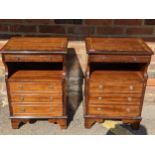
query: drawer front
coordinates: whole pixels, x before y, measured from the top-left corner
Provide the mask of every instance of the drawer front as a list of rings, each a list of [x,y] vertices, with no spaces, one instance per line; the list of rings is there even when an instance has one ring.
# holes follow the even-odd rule
[[[88,106],[88,114],[93,115],[99,115],[113,117],[121,117],[125,116],[123,117],[131,116],[135,117],[140,115],[140,113],[139,106],[135,106],[123,105],[90,105],[92,106]]]
[[[50,83],[52,82],[8,82],[10,91],[13,92],[28,92],[32,91],[45,93],[46,91],[46,93],[49,92],[57,92],[61,93],[62,91],[62,86],[61,82],[55,81],[54,82]]]
[[[62,103],[62,94],[52,94],[54,95],[48,94],[10,94],[11,102],[18,102],[22,103],[29,102],[47,102],[51,103],[52,106],[52,103],[60,103],[58,104]]]
[[[16,116],[61,116],[63,115],[63,111],[62,107],[56,106],[25,106],[21,105],[23,106],[17,106],[19,105],[15,106],[14,104],[13,109],[13,115]]]
[[[61,55],[25,55],[11,54],[7,54],[5,55],[4,56],[4,61],[7,62],[63,62],[63,56]]]
[[[115,105],[119,104],[123,104],[126,105],[124,104],[135,105],[140,105],[141,98],[141,94],[112,94],[96,93],[92,93],[91,95],[90,93],[89,100],[89,104],[95,104],[93,105],[100,104],[100,105],[107,104],[117,104]]]
[[[94,82],[90,81],[90,89],[89,87],[90,94],[94,94],[95,92],[102,93],[120,93],[118,92],[123,93],[142,93],[143,85],[142,83],[137,83],[139,82],[135,83],[131,82],[132,83],[126,83],[124,82],[123,84],[123,80],[120,84],[118,81],[118,83],[100,82]]]
[[[133,62],[137,63],[135,62],[140,63],[140,62],[143,63],[148,63],[150,61],[150,57],[146,56],[118,56],[114,55],[116,56],[108,55],[90,55],[89,57],[89,61],[92,62]]]

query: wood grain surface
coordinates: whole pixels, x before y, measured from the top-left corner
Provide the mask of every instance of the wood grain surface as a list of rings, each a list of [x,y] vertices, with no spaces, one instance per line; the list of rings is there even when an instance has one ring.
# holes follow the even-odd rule
[[[86,38],[86,43],[87,51],[90,55],[92,53],[96,54],[99,53],[121,55],[121,54],[136,55],[151,55],[153,54],[152,50],[148,47],[142,39],[132,38],[104,38],[88,37],[90,38]]]
[[[62,52],[66,52],[67,48],[67,38],[65,37],[54,37],[56,38],[50,37],[18,37],[12,37],[7,43],[1,50],[4,53],[10,53],[14,51],[15,52],[20,51],[20,53],[23,53],[25,51],[41,51],[43,53],[53,52],[57,51]]]

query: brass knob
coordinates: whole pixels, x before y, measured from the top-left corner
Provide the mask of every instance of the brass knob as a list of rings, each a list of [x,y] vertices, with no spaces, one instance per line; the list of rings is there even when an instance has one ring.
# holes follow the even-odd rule
[[[52,61],[52,56],[49,56],[49,61]]]
[[[62,75],[65,77],[66,75],[66,73],[64,71]]]
[[[53,97],[50,97],[50,101],[53,101]]]
[[[104,56],[102,56],[102,60],[105,60],[107,58]]]
[[[137,61],[137,59],[134,55],[133,57],[133,60],[136,61]]]
[[[21,97],[20,101],[23,102],[24,101],[24,97]]]
[[[18,56],[16,57],[17,61],[20,61],[20,57]]]
[[[99,89],[103,89],[103,85],[101,83],[99,86]]]
[[[53,87],[52,85],[48,85],[50,86],[48,87],[50,90],[54,88]]]
[[[97,108],[98,111],[101,111],[103,109],[101,108]]]
[[[133,85],[130,85],[129,88],[131,90],[135,89],[134,88]]]
[[[23,108],[20,108],[21,113],[22,112],[26,112],[26,109],[22,107]]]
[[[130,108],[127,108],[126,111],[129,112],[131,111]]]
[[[128,97],[128,101],[131,102],[132,101],[132,97]]]
[[[20,85],[19,88],[21,90],[23,90],[23,85]]]
[[[104,98],[100,96],[99,95],[98,100],[102,100]]]

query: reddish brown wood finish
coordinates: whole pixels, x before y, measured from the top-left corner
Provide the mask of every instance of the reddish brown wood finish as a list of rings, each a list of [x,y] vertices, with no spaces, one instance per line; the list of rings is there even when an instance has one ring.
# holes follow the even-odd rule
[[[32,82],[31,80],[31,82],[25,81],[17,81],[17,79],[15,83],[15,81],[10,82],[12,80],[13,80],[12,78],[9,82],[8,84],[10,88],[10,91],[15,92],[21,92],[25,93],[27,92],[31,92],[35,91],[36,93],[40,93],[38,92],[42,93],[42,91],[52,93],[53,91],[55,92],[59,92],[63,91],[61,89],[61,83],[57,81],[49,81],[51,82],[45,81],[36,81]],[[32,87],[32,84],[36,85],[34,86],[36,87]],[[37,78],[36,80],[38,80]],[[48,88],[47,86],[48,84]]]
[[[36,106],[30,105],[19,105],[13,104],[13,110],[14,116],[24,116],[22,115],[27,116],[61,116],[63,115],[62,110],[63,112],[62,107],[63,106],[53,106],[52,104],[48,106],[46,105],[40,105],[42,106],[34,105]]]
[[[138,129],[140,124],[141,118],[141,114],[147,78],[147,68],[150,62],[151,56],[153,53],[150,48],[146,45],[144,41],[140,39],[120,38],[86,38],[86,44],[88,55],[88,65],[86,74],[85,78],[86,82],[85,89],[85,127],[89,128],[96,122],[101,122],[107,119],[118,120],[122,120],[123,122],[131,125],[133,129]]]
[[[31,54],[24,55],[14,54],[15,55],[10,54],[6,54],[5,56],[4,54],[4,58],[5,62],[63,62],[63,56],[61,55],[51,55],[53,54],[47,55],[39,55],[41,54],[37,55]]]
[[[148,47],[142,39],[130,38],[103,38],[89,37],[91,38],[86,38],[86,44],[87,50],[89,54],[103,54],[126,55],[132,55],[134,56],[139,55],[143,56],[144,55],[151,55],[153,54],[152,50]]]
[[[2,49],[3,53],[18,53],[18,51],[21,51],[21,53],[24,53],[24,51],[35,51],[33,52],[39,51],[43,54],[46,53],[57,52],[61,52],[61,53],[65,52],[66,54],[67,48],[67,38],[59,37],[52,38],[48,37],[45,38],[45,37],[13,37],[8,42]],[[8,52],[9,51],[11,52]]]
[[[150,57],[148,56],[133,56],[135,55],[129,56],[123,56],[119,55],[121,56],[115,55],[102,55],[100,54],[96,56],[92,55],[90,55],[89,60],[90,58],[90,62],[110,62],[108,63],[113,62],[121,62],[125,63],[124,62],[128,63],[128,62],[143,63],[149,63],[150,61]]]
[[[66,100],[66,70],[65,68],[67,48],[67,38],[34,38],[27,37],[23,38],[11,38],[1,51],[4,64],[6,68],[6,82],[7,86],[8,96],[10,111],[10,115],[12,126],[12,128],[17,129],[21,123],[25,123],[33,119],[47,119],[51,122],[60,124],[61,129],[67,128],[67,116],[66,107],[67,109]],[[55,67],[50,69],[49,66],[53,66]],[[24,64],[24,66],[19,66]],[[33,67],[26,67],[31,66]]]

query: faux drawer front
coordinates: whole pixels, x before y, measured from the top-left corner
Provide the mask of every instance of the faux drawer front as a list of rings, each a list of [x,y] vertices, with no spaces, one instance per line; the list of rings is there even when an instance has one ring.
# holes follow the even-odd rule
[[[123,105],[104,105],[96,106],[98,105],[94,105],[92,106],[88,106],[88,113],[92,115],[100,115],[107,116],[120,117],[127,116],[125,117],[130,116],[139,116],[140,113],[139,106],[135,106]]]
[[[11,54],[7,54],[3,56],[5,57],[4,58],[5,62],[63,62],[63,56],[61,55],[25,55]]]
[[[52,103],[60,103],[58,104],[62,103],[62,94],[51,94],[53,95],[49,94],[12,94],[10,95],[11,97],[11,102],[20,102],[20,104],[26,102],[50,102],[52,106]]]
[[[97,93],[94,93],[90,94],[89,100],[89,104],[96,104],[94,105],[99,104],[101,105],[106,104],[123,104],[136,105],[140,105],[141,98],[141,94],[111,94]]]
[[[148,63],[150,61],[150,57],[146,56],[118,56],[114,55],[116,56],[110,55],[90,55],[89,57],[89,61],[92,62],[135,62],[136,64],[136,62],[140,63],[138,62],[144,63]]]
[[[113,82],[109,83],[108,81],[106,82],[96,82],[90,81],[90,90],[89,88],[90,94],[94,94],[95,92],[102,93],[120,93],[118,92],[123,93],[142,93],[143,84],[141,83],[137,83],[139,82],[135,83],[131,82],[132,83],[125,83],[125,81],[120,82],[122,83],[117,82],[119,83],[111,83]]]
[[[62,116],[63,112],[62,107],[54,106],[15,106],[14,104],[13,109],[13,115],[16,116]]]
[[[45,93],[50,92],[57,92],[61,93],[62,91],[62,86],[61,82],[55,81],[51,82],[53,83],[49,82],[9,82],[8,85],[9,83],[9,88],[11,92],[30,92],[28,91],[36,92],[40,92],[44,93],[47,92]]]

